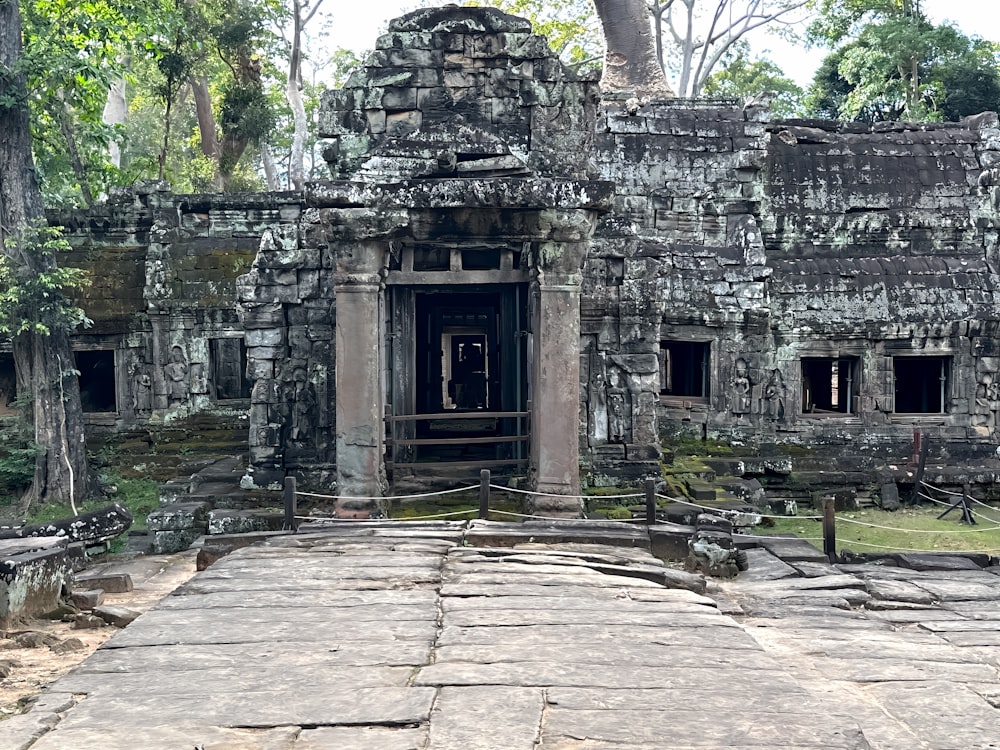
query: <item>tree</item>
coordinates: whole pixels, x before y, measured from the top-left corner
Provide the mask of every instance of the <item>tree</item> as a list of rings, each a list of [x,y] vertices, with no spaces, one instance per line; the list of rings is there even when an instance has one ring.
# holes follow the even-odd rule
[[[27,501],[72,502],[87,495],[89,484],[80,396],[69,335],[71,321],[58,314],[48,322],[46,305],[66,277],[60,274],[53,247],[44,233],[44,213],[31,150],[27,79],[24,69],[21,17],[15,0],[0,0],[0,249],[6,266],[1,288],[5,297],[20,286],[26,300],[44,305],[20,313],[23,322],[11,331],[18,392],[31,395],[35,443],[45,448],[36,459],[33,482]],[[53,282],[52,288],[35,295],[37,284]]]
[[[319,9],[323,0],[317,0],[310,6],[310,0],[292,0],[292,17],[291,46],[286,91],[288,101],[293,117],[293,132],[289,163],[289,181],[294,189],[301,190],[305,187],[304,155],[308,124],[302,93],[303,86],[302,71],[303,50],[302,46],[303,34],[306,26]]]
[[[822,0],[818,5],[820,14],[809,28],[810,38],[836,47],[817,73],[806,101],[808,112],[818,115],[865,121],[906,119],[911,120],[934,120],[958,117],[997,107],[1000,87],[995,46],[966,36],[950,25],[933,26],[923,15],[918,0]]]
[[[657,55],[664,70],[675,77],[677,95],[684,97],[700,96],[707,80],[734,46],[746,38],[747,34],[768,25],[793,23],[803,19],[809,0],[648,0],[649,8],[653,16]],[[665,34],[673,43],[672,47],[664,44]]]
[[[702,92],[707,96],[744,99],[756,98],[765,95],[771,95],[770,112],[777,117],[791,117],[801,109],[804,92],[795,82],[785,76],[781,70],[772,61],[752,57],[748,43],[744,41],[731,47],[718,70],[707,78]]]
[[[631,91],[640,96],[650,95],[673,96],[673,92],[667,83],[656,57],[648,11],[643,0],[593,0],[603,29],[606,50],[602,88],[607,91]]]

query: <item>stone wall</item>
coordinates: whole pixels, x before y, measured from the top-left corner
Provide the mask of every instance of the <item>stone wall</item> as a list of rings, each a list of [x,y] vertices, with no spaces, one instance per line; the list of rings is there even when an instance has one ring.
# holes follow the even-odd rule
[[[768,122],[760,109],[683,102],[631,107],[609,102],[598,128],[596,159],[602,177],[616,181],[616,212],[599,228],[588,264],[594,287],[584,300],[585,343],[603,360],[644,352],[627,366],[631,386],[659,405],[659,430],[757,443],[839,444],[899,455],[911,441],[914,427],[925,428],[963,452],[992,452],[996,442],[997,210],[994,168],[999,133],[996,114],[988,113],[959,123],[923,124],[882,123],[873,128],[829,122]],[[677,341],[705,345],[708,370],[705,392],[696,397],[660,394],[660,377],[647,357]],[[810,369],[831,363],[851,371],[840,382],[841,411],[812,409]],[[940,367],[941,394],[926,394],[924,403],[905,393],[907,378],[932,380],[932,367]],[[843,406],[844,389],[852,390],[850,408]],[[594,448],[598,466],[607,449]]]
[[[599,101],[596,83],[564,68],[526,22],[494,10],[450,7],[417,11],[393,22],[373,53],[342,90],[325,93],[320,123],[333,180],[314,183],[304,195],[174,196],[157,184],[130,191],[84,216],[59,217],[97,280],[85,303],[97,326],[76,338],[79,349],[113,350],[118,396],[111,418],[123,425],[171,420],[247,403],[254,483],[271,486],[291,471],[326,489],[339,482],[360,496],[384,490],[383,410],[414,409],[415,298],[438,289],[457,296],[516,287],[519,306],[505,351],[523,353],[523,388],[507,402],[520,411],[525,393],[532,393],[532,466],[552,467],[546,487],[565,495],[575,486],[577,455],[588,484],[617,484],[657,473],[661,436],[713,437],[751,445],[792,444],[818,447],[828,455],[906,456],[916,427],[928,431],[955,456],[993,454],[1000,410],[998,211],[1000,204],[1000,126],[991,112],[959,123],[854,125],[812,121],[770,122],[763,107],[706,101]],[[239,356],[238,340],[244,342],[250,399],[219,399],[220,384],[234,378],[217,364]],[[555,449],[570,436],[577,407],[579,429],[571,450]]]
[[[245,370],[244,329],[236,314],[236,277],[250,268],[265,231],[297,233],[302,208],[298,197],[290,195],[173,195],[165,184],[149,183],[116,193],[105,205],[76,214],[52,213],[49,222],[61,224],[73,249],[67,262],[89,270],[91,281],[80,303],[94,324],[73,337],[85,400],[91,392],[90,424],[122,427],[173,422],[195,414],[245,411],[250,388]]]

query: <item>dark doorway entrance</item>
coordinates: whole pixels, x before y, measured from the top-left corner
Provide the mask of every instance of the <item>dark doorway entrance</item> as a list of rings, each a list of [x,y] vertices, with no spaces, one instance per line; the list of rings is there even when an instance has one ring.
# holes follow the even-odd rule
[[[80,350],[75,352],[76,367],[79,373],[79,383],[82,408],[84,412],[117,412],[115,365],[114,350]]]
[[[516,468],[527,463],[527,436],[526,287],[520,283],[488,286],[390,287],[389,394],[388,468],[394,474],[401,470],[418,470],[432,463],[436,472],[447,466],[464,470]]]

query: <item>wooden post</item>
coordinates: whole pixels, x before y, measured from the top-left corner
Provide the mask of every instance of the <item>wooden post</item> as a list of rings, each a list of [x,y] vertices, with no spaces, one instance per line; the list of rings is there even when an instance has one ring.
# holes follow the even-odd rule
[[[826,496],[823,500],[823,551],[828,557],[831,563],[835,562],[837,558],[836,545],[835,508],[835,498]]]
[[[480,473],[479,504],[479,518],[484,519],[488,518],[490,494],[490,479],[491,475],[489,469],[483,469]]]
[[[914,479],[914,486],[909,501],[909,505],[917,505],[920,501],[920,495],[923,479],[928,451],[929,443],[925,436],[921,436],[919,443],[919,455],[916,473]],[[920,433],[915,433],[915,435],[920,435]]]
[[[656,522],[656,507],[655,480],[651,478],[647,478],[645,482],[646,519],[646,525],[654,525]]]
[[[969,501],[971,494],[971,487],[970,483],[963,483],[963,490],[962,501],[963,509],[962,520],[969,525],[976,525],[976,520],[971,510]]]
[[[284,513],[283,530],[289,530],[295,532],[297,528],[296,515],[297,511],[296,488],[296,481],[295,477],[289,476],[284,479]]]

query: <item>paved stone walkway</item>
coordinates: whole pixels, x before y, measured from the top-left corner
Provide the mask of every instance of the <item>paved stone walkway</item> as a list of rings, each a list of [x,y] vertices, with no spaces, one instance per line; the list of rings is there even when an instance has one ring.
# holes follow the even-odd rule
[[[1000,579],[984,571],[955,580],[951,574],[915,581],[886,569],[874,577],[815,566],[809,579],[760,553],[756,577],[726,584],[716,600],[655,583],[656,560],[642,549],[581,544],[529,545],[516,549],[459,546],[466,537],[451,525],[433,529],[361,527],[278,538],[221,559],[118,634],[81,667],[55,684],[28,713],[0,724],[0,748],[43,750],[130,748],[149,750],[596,750],[709,748],[962,749],[999,747],[996,619],[1000,619]],[[871,580],[895,596],[925,591],[943,602],[923,609],[841,610],[852,598],[868,601]]]

